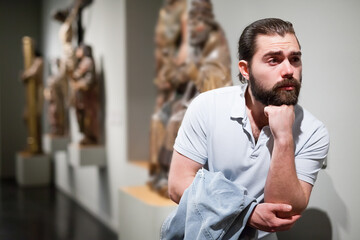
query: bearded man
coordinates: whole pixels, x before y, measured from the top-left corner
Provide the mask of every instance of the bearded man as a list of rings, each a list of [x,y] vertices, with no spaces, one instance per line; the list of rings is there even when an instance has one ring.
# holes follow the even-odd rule
[[[184,233],[188,238],[203,236],[211,235],[213,239],[243,239],[240,234],[252,232],[251,239],[277,239],[275,232],[290,229],[307,206],[314,183],[328,153],[329,141],[328,133],[323,123],[297,104],[302,80],[301,48],[292,24],[280,19],[270,18],[256,21],[245,28],[239,40],[239,60],[240,80],[245,84],[213,90],[199,95],[190,104],[178,133],[174,146],[174,150],[169,173],[169,194],[171,199],[180,204],[176,214],[166,220],[163,227],[163,239],[174,239]],[[179,222],[184,223],[184,232],[179,231]]]

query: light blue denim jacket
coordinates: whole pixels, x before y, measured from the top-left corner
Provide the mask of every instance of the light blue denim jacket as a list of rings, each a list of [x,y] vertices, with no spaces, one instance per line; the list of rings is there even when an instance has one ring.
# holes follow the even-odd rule
[[[167,217],[162,226],[160,237],[161,240],[175,240],[180,239],[191,240],[228,239],[232,240],[245,239],[257,239],[257,231],[250,227],[246,226],[248,219],[257,203],[254,198],[247,196],[247,190],[241,186],[235,184],[224,177],[223,173],[219,172],[210,172],[204,169],[200,169],[197,173],[193,182],[185,191],[181,199],[178,207]]]

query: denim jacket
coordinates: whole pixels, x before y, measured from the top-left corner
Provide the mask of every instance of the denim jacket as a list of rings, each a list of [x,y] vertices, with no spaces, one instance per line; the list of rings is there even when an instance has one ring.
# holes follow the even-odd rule
[[[257,231],[250,227],[246,226],[248,220],[257,203],[255,198],[247,196],[247,190],[241,186],[239,186],[225,178],[221,172],[210,172],[204,169],[200,169],[197,173],[193,182],[185,191],[181,199],[178,207],[167,217],[162,226],[160,236],[160,240],[175,240],[179,239],[192,240],[227,239],[231,240],[246,239],[257,239]]]

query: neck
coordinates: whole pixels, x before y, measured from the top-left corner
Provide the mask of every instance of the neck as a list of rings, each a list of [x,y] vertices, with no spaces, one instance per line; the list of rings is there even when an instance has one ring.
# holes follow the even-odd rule
[[[268,118],[265,116],[264,111],[265,105],[264,105],[255,99],[251,92],[251,91],[250,87],[248,87],[245,94],[245,99],[247,111],[248,116],[251,122],[251,125],[255,127],[256,126],[260,131],[264,126],[268,125]]]

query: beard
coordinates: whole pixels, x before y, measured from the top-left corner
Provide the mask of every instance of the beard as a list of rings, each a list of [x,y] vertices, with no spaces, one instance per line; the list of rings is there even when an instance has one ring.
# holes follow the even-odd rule
[[[265,89],[257,83],[260,81],[256,80],[250,71],[250,77],[249,75],[250,83],[250,88],[253,95],[256,100],[260,102],[265,106],[272,105],[276,106],[287,105],[296,105],[298,101],[298,97],[300,92],[301,87],[302,77],[299,79],[291,78],[285,79],[275,84],[272,89],[268,90]],[[291,86],[294,88],[291,90],[286,90],[281,88]]]

